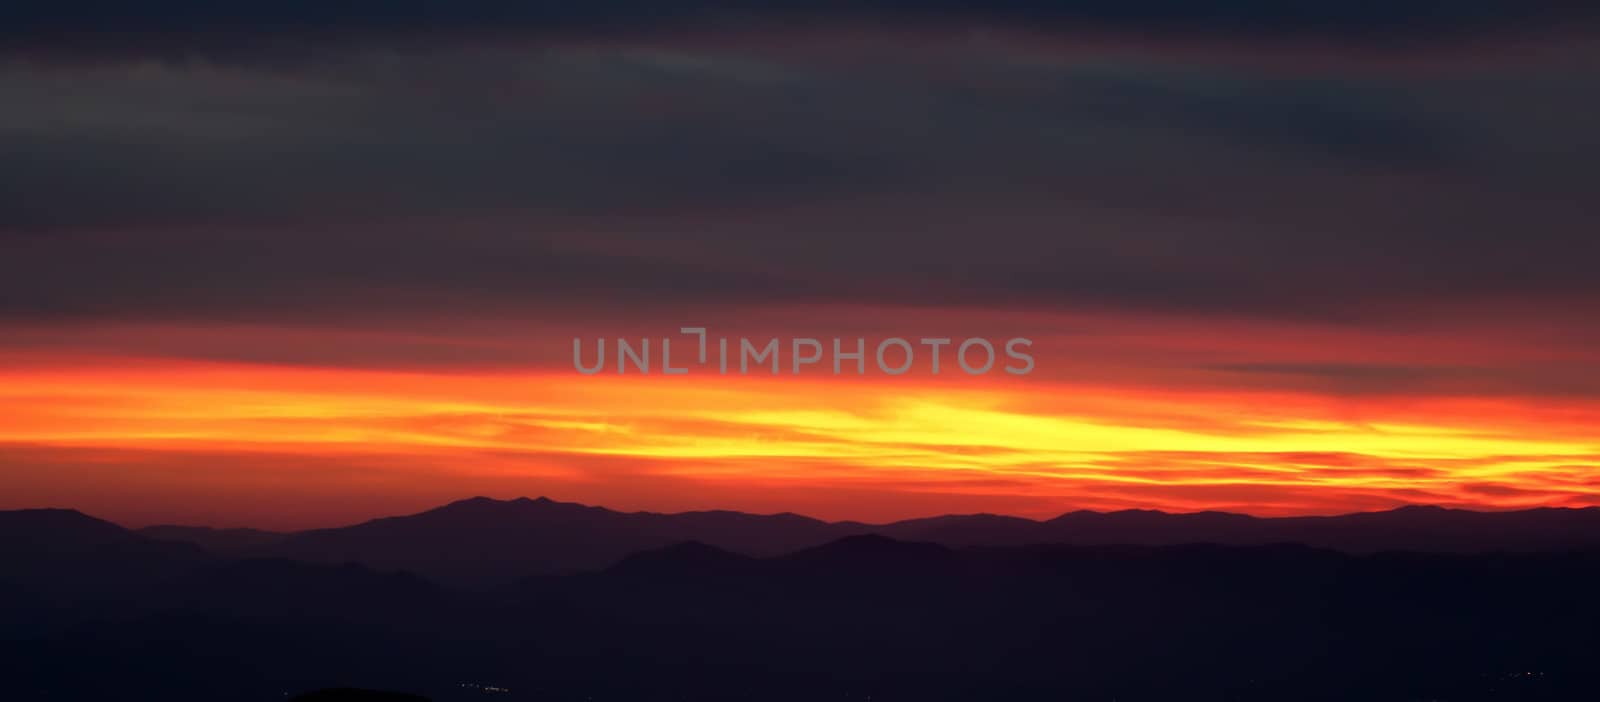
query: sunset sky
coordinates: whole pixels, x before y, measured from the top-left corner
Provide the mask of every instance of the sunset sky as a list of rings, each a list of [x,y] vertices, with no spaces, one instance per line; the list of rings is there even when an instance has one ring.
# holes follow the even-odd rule
[[[1081,508],[1319,515],[1423,503],[1486,509],[1600,505],[1600,90],[1600,43],[1591,12],[1552,2],[1335,4],[1232,3],[1203,13],[1182,2],[838,3],[821,12],[801,3],[605,3],[551,11],[483,1],[381,16],[291,1],[234,13],[174,0],[132,11],[0,10],[0,509],[62,505],[121,522],[303,528],[416,511],[466,496],[543,496],[631,510],[734,509],[877,521],[961,511],[1046,517]],[[937,376],[921,358],[910,373],[832,374],[829,361],[800,373],[723,375],[706,366],[682,376],[574,372],[572,340],[672,338],[674,358],[693,354],[682,325],[737,340],[951,338],[1032,339],[1033,373],[966,375],[946,359]]]

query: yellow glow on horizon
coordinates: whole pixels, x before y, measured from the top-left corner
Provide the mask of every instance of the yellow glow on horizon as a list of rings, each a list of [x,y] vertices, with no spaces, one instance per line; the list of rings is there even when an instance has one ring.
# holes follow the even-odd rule
[[[38,368],[0,373],[0,443],[122,449],[303,452],[325,455],[460,455],[464,474],[484,451],[532,474],[603,458],[635,460],[656,475],[700,481],[780,487],[819,482],[863,483],[905,490],[992,490],[984,480],[1006,480],[1017,490],[1036,495],[1141,498],[1154,506],[1190,506],[1202,498],[1174,498],[1161,490],[1211,486],[1234,490],[1219,500],[1235,506],[1262,500],[1245,488],[1293,490],[1283,503],[1263,503],[1266,510],[1329,511],[1356,495],[1433,493],[1488,507],[1555,503],[1592,497],[1592,489],[1571,476],[1573,466],[1594,466],[1600,453],[1593,413],[1542,413],[1511,401],[1474,398],[1407,398],[1404,403],[1365,402],[1359,417],[1334,399],[1277,392],[1200,393],[1006,382],[926,383],[861,379],[585,377],[567,373],[428,373],[172,362],[123,368]],[[1498,490],[1469,491],[1479,482],[1493,482]],[[1050,410],[1039,409],[1039,397],[1053,397]]]

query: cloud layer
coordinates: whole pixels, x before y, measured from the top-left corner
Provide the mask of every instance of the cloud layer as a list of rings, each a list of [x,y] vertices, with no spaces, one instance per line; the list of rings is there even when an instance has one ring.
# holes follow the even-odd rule
[[[0,18],[0,457],[9,494],[64,500],[113,464],[146,503],[178,504],[201,483],[241,501],[267,484],[312,484],[331,505],[380,485],[421,507],[463,483],[617,504],[660,507],[763,505],[772,489],[838,508],[806,510],[834,516],[883,516],[968,507],[1047,513],[1082,504],[1314,513],[1424,501],[1472,505],[1584,504],[1592,493],[1600,374],[1595,183],[1600,46],[1579,3],[1194,3],[496,3],[419,4],[11,3]],[[1040,362],[1032,386],[924,378],[899,386],[847,380],[791,386],[570,386],[571,338],[659,336],[687,323],[754,337],[1031,336]],[[238,471],[185,487],[181,475],[214,458]],[[284,478],[277,462],[342,469],[335,478]]]

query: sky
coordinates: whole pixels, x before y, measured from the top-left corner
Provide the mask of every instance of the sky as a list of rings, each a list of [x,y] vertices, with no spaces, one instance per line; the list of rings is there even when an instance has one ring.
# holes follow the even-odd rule
[[[1596,210],[1600,55],[1595,9],[1576,2],[1175,2],[773,2],[417,3],[101,2],[7,3],[0,24],[0,508],[69,506],[124,523],[308,528],[415,511],[471,495],[549,497],[632,510],[734,509],[877,521],[945,513],[991,512],[1044,518],[1076,509],[1226,510],[1260,515],[1329,514],[1425,503],[1477,509],[1600,506],[1600,210]],[[831,354],[802,373],[739,373],[577,373],[572,343],[671,338],[677,365],[694,349],[685,325],[725,338],[864,340],[869,372],[831,374]],[[903,376],[873,369],[870,348],[888,338],[1031,339],[1032,372],[966,374],[947,357],[938,375],[922,355]]]

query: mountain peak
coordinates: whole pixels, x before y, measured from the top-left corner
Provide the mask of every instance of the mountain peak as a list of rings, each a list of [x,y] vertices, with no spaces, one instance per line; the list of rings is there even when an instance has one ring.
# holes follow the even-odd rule
[[[836,563],[894,567],[927,562],[940,562],[953,553],[949,548],[934,543],[904,541],[877,534],[862,534],[844,537],[825,544],[791,554],[785,559],[795,562],[808,562],[827,561]]]
[[[0,541],[28,541],[44,538],[80,544],[89,544],[136,538],[132,533],[113,523],[90,516],[74,509],[51,508],[0,511]]]
[[[435,509],[500,509],[542,507],[560,505],[564,506],[587,507],[577,503],[567,503],[559,502],[543,496],[532,498],[524,496],[508,499],[502,499],[486,496],[474,496],[474,497],[457,500]]]
[[[1396,513],[1425,514],[1437,514],[1449,512],[1460,511],[1437,505],[1411,504],[1398,507],[1390,511]]]
[[[752,562],[750,558],[695,540],[691,540],[652,550],[636,553],[625,558],[608,571],[693,572],[699,573],[714,569],[720,569]]]

